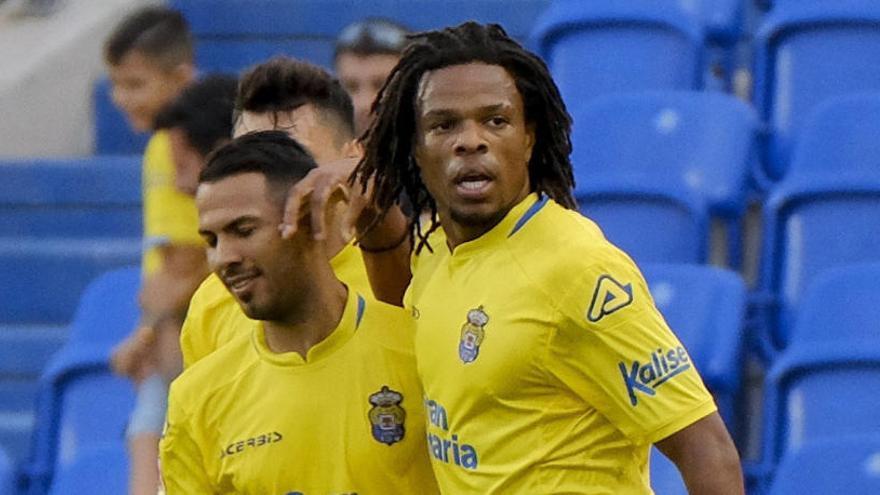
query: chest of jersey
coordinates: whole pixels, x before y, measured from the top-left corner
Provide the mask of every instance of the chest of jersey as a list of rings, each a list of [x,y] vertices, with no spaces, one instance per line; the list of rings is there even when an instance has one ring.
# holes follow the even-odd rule
[[[540,420],[547,404],[568,393],[555,386],[548,378],[544,365],[558,316],[541,291],[517,269],[502,252],[460,263],[441,263],[430,275],[430,280],[411,302],[413,314],[416,318],[416,354],[419,373],[425,390],[429,432],[450,440],[454,437],[467,444],[491,444],[493,439],[517,433],[506,430]],[[454,447],[449,455],[444,447],[443,457],[454,463]]]
[[[486,276],[493,273],[489,266],[470,263],[462,267],[441,267],[433,274],[430,285],[413,304],[412,312],[416,317],[416,349],[418,366],[428,394],[439,388],[451,395],[469,396],[472,388],[496,398],[522,395],[524,387],[534,386],[544,381],[540,367],[553,328],[554,308],[545,306],[534,290],[524,290],[526,282],[516,270],[502,271],[504,280],[493,280]]]
[[[424,416],[422,412],[420,390],[414,377],[379,371],[393,369],[381,356],[375,356],[372,362],[351,356],[348,362],[329,363],[316,369],[303,370],[263,367],[251,383],[265,384],[261,386],[242,386],[218,399],[206,424],[213,425],[214,452],[205,453],[213,458],[213,479],[224,493],[265,494],[340,495],[399,492],[401,480],[413,480],[412,469],[418,469],[419,458],[426,474],[430,475],[424,448]]]

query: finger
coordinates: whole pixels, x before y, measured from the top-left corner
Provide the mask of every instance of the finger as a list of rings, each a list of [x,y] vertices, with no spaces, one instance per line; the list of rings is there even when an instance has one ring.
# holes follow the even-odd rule
[[[350,200],[343,219],[343,229],[346,231],[356,232],[359,227],[363,228],[362,216],[365,209],[368,204],[368,200],[364,196],[354,195]]]
[[[347,188],[340,182],[334,181],[321,187],[312,195],[311,210],[311,225],[314,239],[319,241],[326,239],[326,225],[327,213],[331,204],[336,204],[337,201],[347,201],[349,196]]]
[[[313,170],[289,189],[285,203],[283,219],[280,229],[284,238],[290,238],[296,230],[298,221],[302,214],[302,208],[307,202],[309,196],[314,189],[319,175]]]
[[[310,185],[309,190],[303,189],[295,190],[292,188],[286,202],[282,223],[280,227],[283,239],[289,239],[296,233],[300,219],[307,215],[309,208],[305,206],[310,203],[313,194],[313,190]]]

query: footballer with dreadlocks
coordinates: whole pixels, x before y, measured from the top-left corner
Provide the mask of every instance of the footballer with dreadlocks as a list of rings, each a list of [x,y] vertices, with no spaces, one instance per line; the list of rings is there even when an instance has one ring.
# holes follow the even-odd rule
[[[511,39],[500,26],[472,23],[414,35],[374,104],[375,118],[364,139],[365,154],[352,177],[363,187],[372,186],[371,203],[379,218],[405,200],[419,213],[411,225],[416,247],[411,281],[403,302],[416,321],[416,364],[424,388],[429,450],[442,492],[452,494],[545,494],[650,493],[648,466],[649,449],[653,444],[676,463],[691,494],[743,494],[743,482],[737,451],[689,355],[655,308],[643,276],[630,258],[604,238],[599,227],[576,211],[570,158],[570,117],[544,62]]]

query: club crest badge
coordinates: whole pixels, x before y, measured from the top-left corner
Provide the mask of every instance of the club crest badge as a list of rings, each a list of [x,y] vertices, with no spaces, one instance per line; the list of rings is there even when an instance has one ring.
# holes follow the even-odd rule
[[[400,405],[403,399],[402,394],[391,389],[387,386],[383,386],[380,391],[369,396],[369,402],[373,405],[368,414],[371,425],[371,433],[376,440],[389,446],[402,440],[405,434],[404,424],[406,416],[406,412]]]
[[[484,326],[489,322],[489,317],[484,311],[482,306],[468,311],[466,323],[462,326],[459,347],[459,356],[463,363],[470,363],[476,360],[479,354],[480,347],[485,337],[485,331]]]

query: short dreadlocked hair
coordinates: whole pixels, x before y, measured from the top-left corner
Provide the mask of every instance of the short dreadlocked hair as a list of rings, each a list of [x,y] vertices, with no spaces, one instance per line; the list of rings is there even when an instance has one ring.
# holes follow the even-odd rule
[[[414,208],[413,234],[419,237],[418,250],[426,244],[428,235],[438,227],[436,204],[424,185],[414,155],[417,101],[417,92],[424,73],[449,66],[478,62],[501,66],[510,73],[523,100],[526,123],[533,125],[536,137],[532,156],[528,166],[532,190],[545,194],[563,206],[572,209],[577,208],[573,195],[574,179],[570,160],[571,146],[570,136],[571,120],[557,87],[545,63],[508,36],[502,27],[496,24],[483,25],[473,22],[467,22],[456,27],[410,35],[411,41],[374,102],[375,119],[364,136],[365,152],[352,177],[352,182],[359,181],[365,189],[370,180],[374,180],[373,206],[382,214],[399,201],[402,193]],[[421,212],[431,212],[431,224],[423,230],[419,217]]]

